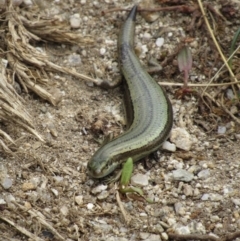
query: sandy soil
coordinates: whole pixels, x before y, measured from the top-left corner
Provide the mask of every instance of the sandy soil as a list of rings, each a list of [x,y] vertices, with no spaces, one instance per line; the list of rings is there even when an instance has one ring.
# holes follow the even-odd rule
[[[33,118],[37,130],[47,142],[43,143],[25,131],[6,123],[1,127],[18,141],[19,150],[15,156],[1,154],[0,165],[1,173],[6,173],[13,182],[9,189],[0,188],[0,240],[144,240],[167,240],[171,233],[186,234],[211,234],[222,237],[228,233],[237,232],[240,228],[240,218],[239,214],[240,199],[239,186],[240,182],[239,167],[240,153],[239,144],[239,124],[208,99],[199,98],[202,88],[197,87],[193,88],[198,93],[182,94],[180,87],[165,87],[173,105],[174,113],[174,128],[181,127],[189,133],[192,144],[190,151],[184,151],[179,149],[175,152],[162,151],[158,153],[158,160],[148,159],[146,165],[142,162],[136,163],[133,176],[140,172],[148,177],[148,185],[143,187],[144,193],[155,200],[154,204],[121,195],[121,202],[132,220],[128,224],[124,219],[116,199],[116,184],[104,184],[102,180],[95,180],[89,177],[86,170],[87,162],[100,145],[97,140],[101,140],[110,133],[117,135],[124,130],[123,105],[123,95],[121,86],[111,90],[104,90],[74,77],[52,72],[52,77],[62,95],[62,100],[57,106],[53,106],[32,93],[28,94],[21,91],[20,95],[26,100],[25,107]],[[113,11],[102,16],[101,12],[114,8],[129,8],[133,5],[124,0],[112,1],[43,1],[39,12],[49,17],[60,16],[66,21],[74,14],[80,14],[81,23],[79,29],[71,29],[92,37],[95,43],[90,46],[75,46],[35,43],[35,47],[41,47],[49,56],[50,60],[62,66],[74,68],[79,72],[92,77],[113,81],[120,77],[117,61],[117,38],[121,24],[126,16],[126,11]],[[182,83],[183,75],[179,72],[176,59],[177,51],[185,42],[192,48],[193,64],[189,83],[206,83],[222,65],[222,61],[218,54],[199,11],[193,13],[166,10],[158,12],[160,17],[152,23],[147,22],[143,16],[137,15],[136,38],[136,48],[145,67],[149,58],[154,56],[163,66],[163,71],[152,76],[159,82]],[[208,9],[209,18],[222,49],[227,57],[232,38],[239,26],[239,3],[235,1],[224,2],[217,0],[211,5],[215,10],[219,9],[219,15]],[[210,96],[220,92],[228,109],[240,107],[236,102],[227,100],[226,94],[231,85],[224,88],[212,88],[207,90]],[[189,182],[175,181],[171,172],[178,169],[191,170],[195,177]],[[194,6],[192,2],[177,1],[171,5],[169,1],[157,1],[154,6],[173,6],[179,5]],[[216,82],[230,81],[226,70]],[[160,48],[156,44],[156,38],[164,37],[164,44]],[[226,133],[218,135],[218,126],[226,126]],[[72,62],[72,57],[81,58],[80,62]],[[197,21],[193,23],[194,16]]]

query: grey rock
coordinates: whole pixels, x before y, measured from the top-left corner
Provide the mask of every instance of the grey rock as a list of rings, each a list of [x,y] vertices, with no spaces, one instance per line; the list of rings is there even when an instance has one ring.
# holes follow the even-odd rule
[[[210,177],[210,170],[209,169],[205,169],[203,170],[198,173],[198,177],[202,179],[208,179],[206,178]]]
[[[171,173],[173,174],[173,179],[177,181],[180,181],[189,182],[193,180],[194,176],[193,174],[183,169],[177,169],[179,170],[175,170]]]
[[[132,185],[142,186],[146,186],[148,185],[148,181],[149,177],[147,175],[141,174],[137,174],[133,176],[132,175],[131,181]]]
[[[8,177],[4,177],[3,179],[2,177],[1,184],[4,189],[9,189],[12,185],[13,184],[12,180]]]

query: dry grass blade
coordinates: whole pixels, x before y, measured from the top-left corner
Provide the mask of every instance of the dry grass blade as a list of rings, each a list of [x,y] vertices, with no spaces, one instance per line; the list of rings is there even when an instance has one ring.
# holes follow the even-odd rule
[[[49,40],[60,43],[77,44],[89,44],[93,42],[89,37],[84,37],[76,33],[71,33],[66,29],[60,23],[56,23],[56,20],[49,20],[29,21],[25,17],[21,16],[10,5],[9,9],[8,24],[9,34],[5,44],[8,46],[8,52],[7,57],[12,69],[18,78],[25,91],[31,90],[42,98],[47,100],[54,105],[57,105],[61,99],[56,88],[53,87],[54,83],[49,79],[45,70],[51,70],[68,74],[70,74],[76,77],[84,80],[93,82],[97,84],[98,81],[87,76],[76,72],[65,67],[59,66],[49,61],[46,54],[33,47],[29,44],[30,40],[42,41]]]
[[[39,140],[44,141],[42,137],[39,135],[35,129],[30,116],[23,106],[21,98],[18,96],[12,86],[8,82],[6,78],[5,67],[4,62],[1,58],[0,65],[0,119],[8,123],[11,122],[19,125],[26,129],[35,135]],[[6,133],[2,130],[1,129],[0,134],[7,142],[14,144],[14,142],[12,138]],[[1,140],[1,145],[5,152],[10,152],[10,150],[7,146],[3,140]]]
[[[44,240],[38,237],[30,232],[24,228],[18,225],[12,221],[7,218],[6,218],[2,216],[0,216],[0,219],[6,222],[10,225],[14,227],[21,233],[25,235],[33,240],[38,241],[44,241]]]
[[[29,43],[32,41],[52,41],[60,43],[77,44],[92,44],[93,40],[87,36],[83,36],[79,33],[71,32],[69,25],[63,23],[55,19],[33,19],[36,16],[34,8],[26,14],[18,8],[14,8],[10,0],[7,4],[4,15],[5,19],[4,30],[3,32],[5,41],[3,45],[5,49],[1,49],[2,54],[4,52],[11,71],[8,74],[8,78],[4,71],[0,72],[0,117],[2,121],[11,122],[20,126],[29,132],[35,135],[39,140],[44,141],[43,139],[35,129],[30,115],[26,111],[23,105],[23,101],[14,90],[13,85],[16,78],[24,91],[28,93],[29,90],[35,93],[55,106],[60,102],[62,96],[60,90],[56,87],[56,83],[49,77],[48,71],[63,72],[61,73],[69,74],[87,81],[98,83],[98,81],[68,68],[59,66],[49,61],[47,55],[39,49],[34,47]],[[0,135],[3,138],[0,143],[5,152],[9,152],[8,144],[4,141],[15,144],[13,139],[5,132],[1,130]]]
[[[225,57],[221,50],[221,49],[214,35],[209,23],[208,19],[207,19],[205,11],[203,7],[202,2],[201,0],[198,0],[199,6],[201,10],[203,17],[207,26],[209,32],[218,51],[223,61],[225,66],[226,66],[228,70],[230,75],[235,82],[237,82],[238,81],[228,64],[228,62]],[[233,90],[235,94],[235,96],[237,96],[236,91],[234,86],[232,85]]]
[[[21,15],[20,19],[27,30],[33,33],[41,38],[41,39],[53,42],[71,44],[78,44],[76,45],[82,44],[86,45],[91,44],[93,44],[93,39],[89,36],[83,36],[79,33],[75,33],[70,31],[69,27],[70,26],[58,21],[55,19],[35,21],[30,21],[24,17],[22,16]]]
[[[65,239],[62,235],[58,233],[56,229],[49,223],[46,221],[45,216],[41,213],[33,209],[33,208],[28,210],[23,206],[19,204],[16,201],[15,203],[19,208],[25,212],[27,211],[31,216],[31,218],[35,218],[36,219],[44,226],[54,234],[58,239],[59,240],[65,240]]]

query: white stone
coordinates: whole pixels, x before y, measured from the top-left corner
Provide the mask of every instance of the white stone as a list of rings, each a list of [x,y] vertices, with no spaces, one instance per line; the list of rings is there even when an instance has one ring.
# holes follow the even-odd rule
[[[172,152],[175,152],[176,150],[176,145],[175,144],[168,142],[170,141],[165,141],[162,146],[162,149]]]
[[[151,37],[152,37],[150,33],[145,32],[143,35],[143,38],[147,40],[151,39]]]
[[[6,204],[6,203],[4,199],[0,199],[0,205]]]
[[[4,189],[9,189],[12,185],[13,184],[12,180],[8,177],[4,177],[3,179],[2,177],[1,184]]]
[[[100,193],[101,192],[107,189],[107,185],[99,184],[101,185],[99,185],[94,188],[93,188],[91,192],[94,194]]]
[[[156,45],[159,47],[163,46],[164,42],[164,38],[160,37],[161,38],[157,38],[156,41]]]
[[[80,15],[79,14],[75,14],[70,17],[70,22],[71,28],[75,28],[75,29],[80,27],[81,23]]]
[[[33,4],[34,3],[30,0],[23,0],[23,2],[26,6],[31,7]]]
[[[218,134],[225,134],[226,132],[226,127],[224,126],[218,126],[218,131],[217,129]]]
[[[87,204],[87,209],[90,210],[92,210],[94,208],[94,204],[90,203]]]
[[[189,133],[184,129],[179,127],[172,129],[171,135],[170,138],[171,142],[175,143],[176,147],[183,150],[188,151],[191,149],[192,143],[191,137]]]
[[[103,55],[106,53],[106,48],[101,48],[100,50],[100,54]]]
[[[51,190],[56,197],[57,197],[59,193],[57,192],[59,191],[53,188]]]
[[[177,169],[179,170],[175,170],[171,173],[173,174],[173,179],[177,181],[179,181],[190,182],[194,177],[195,176],[191,173],[183,169]]]
[[[60,208],[60,212],[61,212],[63,216],[67,216],[69,211],[67,207],[68,206],[63,206]]]
[[[168,236],[167,233],[163,232],[162,234],[161,232],[161,236],[163,240],[168,240]]]
[[[79,206],[83,204],[83,196],[81,195],[77,196],[75,196],[75,201]]]
[[[131,181],[132,185],[142,186],[146,186],[148,185],[148,181],[149,177],[147,175],[141,174],[137,174],[133,176],[132,175]]]

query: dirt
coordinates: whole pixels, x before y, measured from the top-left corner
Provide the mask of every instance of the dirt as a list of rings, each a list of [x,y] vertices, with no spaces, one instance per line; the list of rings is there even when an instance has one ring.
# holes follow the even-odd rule
[[[239,161],[240,157],[239,124],[214,103],[205,98],[198,98],[203,88],[191,87],[198,93],[182,94],[180,86],[164,86],[172,102],[174,112],[174,128],[179,127],[184,128],[190,135],[193,143],[190,151],[183,151],[178,148],[176,152],[158,151],[158,159],[149,158],[146,166],[143,161],[135,164],[133,176],[139,173],[149,176],[148,186],[142,187],[145,195],[155,198],[155,204],[149,204],[145,200],[134,197],[130,200],[124,195],[119,195],[124,207],[131,218],[130,222],[126,223],[116,198],[117,184],[106,184],[101,180],[92,179],[87,172],[87,163],[99,146],[99,142],[112,132],[116,136],[125,130],[123,108],[123,94],[121,86],[111,90],[105,90],[76,78],[53,72],[51,76],[62,95],[62,101],[55,107],[32,93],[26,94],[22,89],[20,94],[25,101],[24,105],[34,120],[36,129],[47,142],[43,143],[24,130],[6,123],[2,124],[2,128],[14,138],[19,147],[15,155],[1,154],[0,165],[2,172],[6,173],[13,182],[9,189],[0,188],[0,210],[0,240],[160,240],[170,239],[170,233],[189,234],[213,234],[219,237],[236,232],[240,229]],[[40,47],[48,54],[51,61],[61,66],[75,68],[78,72],[92,77],[114,81],[120,78],[117,56],[117,38],[121,24],[127,16],[125,11],[102,12],[114,8],[131,8],[132,4],[127,1],[72,1],[43,1],[39,11],[47,16],[60,16],[67,21],[75,13],[80,13],[81,26],[76,30],[89,36],[95,41],[92,46],[72,46],[49,43],[34,43],[35,47]],[[193,62],[189,83],[206,83],[223,64],[208,32],[200,12],[174,11],[167,10],[159,12],[160,17],[152,23],[147,22],[140,13],[137,18],[135,46],[145,67],[150,56],[156,58],[163,66],[163,71],[152,76],[159,82],[182,83],[183,74],[179,72],[177,64],[177,51],[183,44],[189,44],[192,50]],[[209,21],[213,24],[217,38],[226,56],[233,36],[239,25],[239,3],[235,1],[224,2],[219,0],[210,5],[215,9],[219,9],[224,18],[208,9]],[[187,170],[193,167],[194,179],[189,183],[173,180],[171,175],[172,171],[180,168]],[[226,88],[209,88],[208,93],[213,96],[219,90],[228,109],[240,107],[235,102],[230,104],[226,97],[226,93],[230,86]],[[81,61],[74,66],[68,58],[74,54],[80,56]],[[153,7],[170,6],[170,1],[157,1]],[[164,37],[164,45],[158,48],[155,43],[158,37]],[[175,5],[196,6],[191,2],[175,1]],[[201,178],[197,175],[203,170],[209,171],[211,175]],[[229,80],[226,70],[217,81]],[[226,126],[226,133],[219,135],[218,126]],[[156,37],[148,39],[146,33]],[[178,203],[182,211],[176,211]],[[194,16],[200,16],[192,23]],[[208,195],[207,200],[202,197]],[[146,52],[141,50],[147,48]]]

